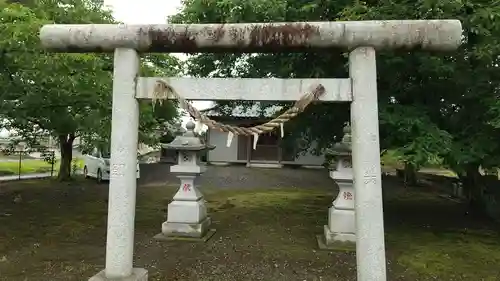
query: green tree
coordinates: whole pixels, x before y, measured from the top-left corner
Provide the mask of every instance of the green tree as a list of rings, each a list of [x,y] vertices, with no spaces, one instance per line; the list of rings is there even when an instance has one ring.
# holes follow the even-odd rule
[[[437,56],[422,53],[402,54],[381,53],[379,57],[378,68],[380,72],[379,83],[381,98],[393,101],[381,103],[381,122],[385,130],[386,147],[399,148],[410,164],[419,165],[434,155],[442,157],[445,164],[456,172],[464,183],[472,204],[482,208],[482,185],[477,182],[479,167],[490,168],[499,167],[499,146],[495,141],[499,136],[499,131],[493,122],[499,118],[497,100],[500,83],[500,74],[498,70],[498,63],[500,52],[500,1],[427,1],[382,1],[374,5],[358,2],[353,7],[348,7],[339,15],[345,19],[408,18],[414,19],[455,18],[462,22],[464,30],[464,43],[458,51],[450,54]]]
[[[59,142],[61,154],[61,163],[58,178],[65,180],[70,178],[73,142],[79,136],[90,143],[109,140],[112,84],[112,55],[104,54],[58,54],[45,52],[40,47],[38,33],[41,26],[48,23],[115,23],[110,11],[103,8],[102,0],[35,0],[27,2],[27,6],[0,1],[0,85],[2,86],[0,110],[0,119],[6,128],[15,130],[26,140],[35,145],[40,134],[47,132],[56,137]],[[147,104],[141,104],[141,141],[151,142],[158,125],[178,115],[172,103],[168,103],[153,112]],[[175,67],[167,70],[154,64],[154,60],[158,61],[157,57],[151,56],[152,64],[144,65],[143,71],[149,73],[176,72]],[[163,57],[170,60],[173,66],[179,65],[171,57]]]
[[[383,0],[379,1],[303,0],[231,0],[219,1],[185,0],[183,9],[173,17],[172,21],[185,23],[299,21],[321,21],[391,19],[447,19],[452,18],[461,20],[464,30],[463,46],[457,52],[445,54],[431,54],[419,52],[379,52],[377,58],[381,141],[382,149],[397,149],[409,169],[415,171],[431,158],[443,159],[443,163],[458,173],[469,190],[471,202],[480,201],[481,192],[474,180],[477,176],[478,167],[499,167],[500,152],[498,143],[500,114],[498,92],[500,80],[498,68],[500,49],[500,2],[479,0]],[[190,75],[197,76],[230,77],[347,77],[346,53],[332,51],[331,53],[281,54],[198,54],[191,57],[188,63]],[[348,119],[348,107],[321,104],[308,108],[306,112],[288,125],[287,131],[294,135],[305,134],[308,142],[317,141],[319,147],[328,147],[338,140],[342,123]],[[234,102],[220,103],[228,108],[234,106]],[[324,130],[325,126],[333,130]]]

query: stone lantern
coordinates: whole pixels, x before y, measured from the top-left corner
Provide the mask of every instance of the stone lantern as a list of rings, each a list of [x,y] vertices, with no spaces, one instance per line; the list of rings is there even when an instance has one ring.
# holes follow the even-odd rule
[[[168,206],[167,221],[162,224],[162,232],[154,238],[171,240],[178,238],[187,238],[200,239],[206,241],[215,233],[215,230],[210,230],[211,219],[207,214],[207,210],[203,196],[195,184],[196,180],[206,169],[206,165],[201,163],[200,158],[200,154],[204,151],[216,148],[206,144],[194,133],[195,125],[192,121],[186,124],[187,131],[182,135],[176,137],[171,143],[164,145],[165,148],[173,150],[177,152],[177,165],[171,166],[170,172],[176,175],[180,180],[180,186],[172,201]]]
[[[336,249],[343,249],[348,250],[355,249],[356,236],[355,219],[355,196],[353,182],[353,178],[351,144],[351,136],[350,127],[348,123],[344,128],[344,135],[341,142],[336,144],[328,153],[333,156],[333,170],[330,171],[330,177],[335,180],[339,188],[339,193],[329,209],[328,220],[328,225],[324,225],[324,234],[317,238],[321,248]]]

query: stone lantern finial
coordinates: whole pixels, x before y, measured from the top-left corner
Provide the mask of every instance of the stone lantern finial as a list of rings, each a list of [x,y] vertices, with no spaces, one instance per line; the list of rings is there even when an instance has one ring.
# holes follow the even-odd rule
[[[334,145],[333,149],[329,151],[330,154],[335,156],[336,159],[349,159],[351,155],[352,148],[351,147],[351,140],[352,142],[351,133],[351,128],[348,122],[344,127],[343,130],[344,136],[343,134],[342,140]]]
[[[186,127],[187,130],[190,131],[194,132],[195,127],[196,127],[195,123],[190,120],[190,121],[187,122]]]
[[[344,135],[341,142],[351,147],[351,128],[349,122],[344,126],[343,131]]]

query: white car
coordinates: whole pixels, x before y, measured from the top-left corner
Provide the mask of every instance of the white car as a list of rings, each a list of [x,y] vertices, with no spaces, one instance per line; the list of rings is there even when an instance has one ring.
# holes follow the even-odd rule
[[[95,178],[99,182],[106,181],[110,179],[110,154],[106,152],[101,151],[94,147],[92,153],[83,155],[84,159],[84,164],[83,173],[86,178]],[[137,162],[136,177],[139,180],[140,174],[139,162]]]

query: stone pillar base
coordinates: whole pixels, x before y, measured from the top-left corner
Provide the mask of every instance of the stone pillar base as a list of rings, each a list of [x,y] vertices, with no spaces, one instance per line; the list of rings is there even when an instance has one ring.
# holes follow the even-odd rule
[[[211,217],[207,217],[199,223],[191,223],[169,222],[167,221],[162,224],[162,233],[166,236],[172,236],[191,237],[198,238],[204,236],[209,229],[211,222]]]
[[[355,233],[350,233],[332,232],[329,227],[326,224],[324,227],[324,234],[326,243],[329,244],[336,242],[350,242],[355,244],[356,242],[356,237]]]
[[[338,209],[334,206],[329,208],[328,221],[328,225],[331,232],[338,233],[354,233],[354,235],[356,231],[355,224],[355,211],[351,209]]]
[[[326,224],[324,227],[324,234],[317,236],[318,247],[323,250],[330,250],[351,251],[356,251],[356,235],[353,233],[346,233],[332,232]]]
[[[131,276],[120,278],[107,278],[105,275],[105,270],[102,271],[97,274],[89,279],[88,281],[147,281],[148,279],[148,271],[144,269],[140,268],[134,268]]]
[[[211,223],[211,217],[207,217],[201,222],[196,224],[184,223],[164,222],[162,225],[162,233],[158,234],[154,238],[158,240],[165,240],[169,241],[176,240],[188,241],[201,242],[206,242],[216,233],[216,229],[210,229]]]

